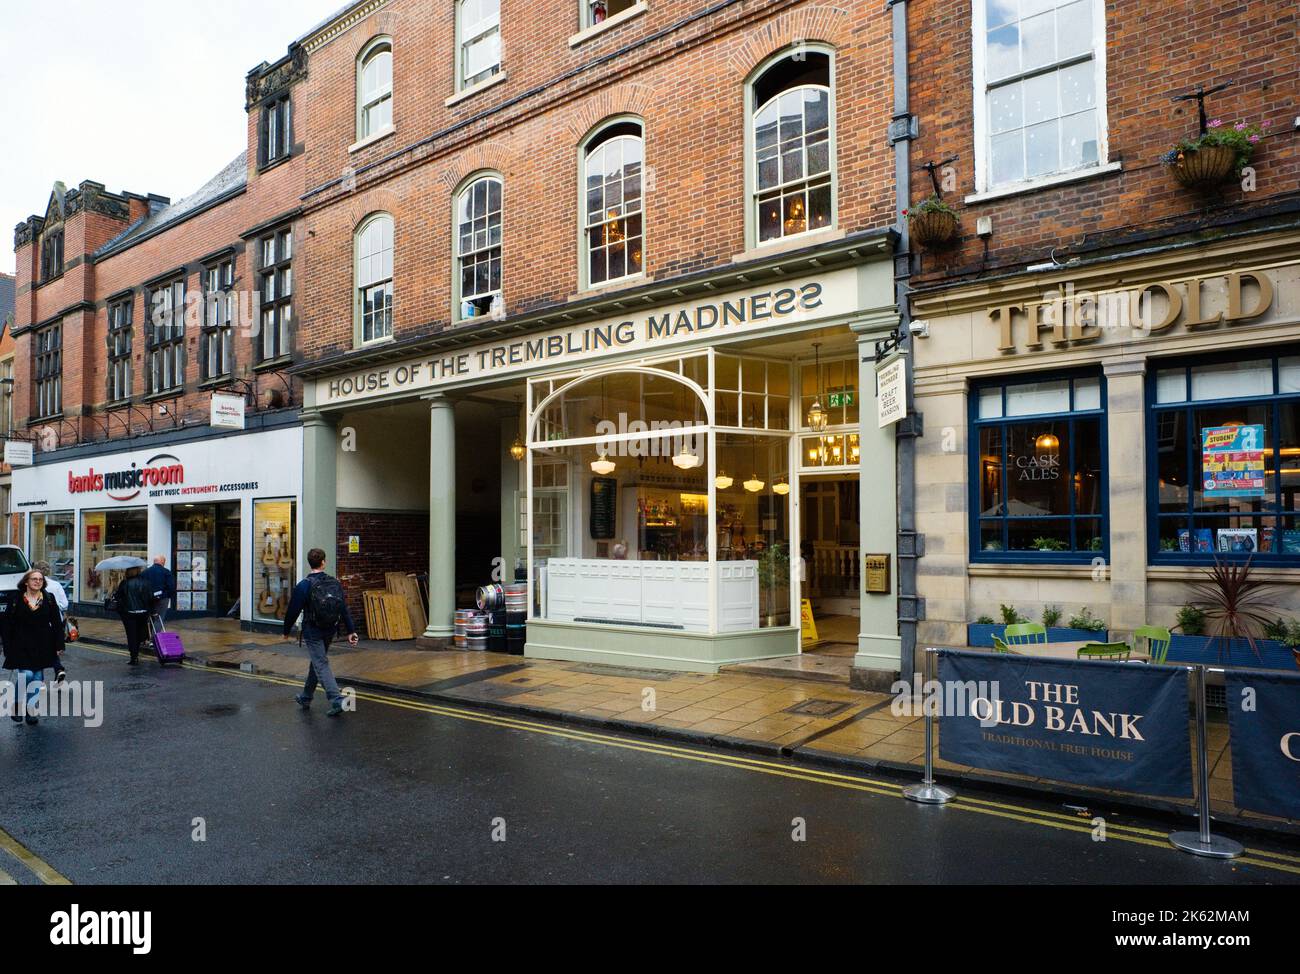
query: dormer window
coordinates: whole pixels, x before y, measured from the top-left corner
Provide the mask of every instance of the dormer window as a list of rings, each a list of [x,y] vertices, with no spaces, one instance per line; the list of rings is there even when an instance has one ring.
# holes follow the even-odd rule
[[[64,257],[63,242],[63,231],[61,227],[47,232],[42,236],[41,245],[41,268],[40,280],[44,282],[56,278],[62,274]]]

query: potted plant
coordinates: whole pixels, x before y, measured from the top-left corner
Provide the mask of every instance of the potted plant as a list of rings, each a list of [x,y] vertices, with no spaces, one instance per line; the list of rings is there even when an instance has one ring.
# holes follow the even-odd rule
[[[1045,537],[1039,537],[1034,539],[1034,548],[1041,552],[1057,552],[1067,550],[1067,544],[1060,539]]]
[[[1206,570],[1204,580],[1190,585],[1192,598],[1179,616],[1180,626],[1186,614],[1194,629],[1196,621],[1202,621],[1201,632],[1194,635],[1184,628],[1184,638],[1179,641],[1179,659],[1190,662],[1216,662],[1234,665],[1275,667],[1289,664],[1293,660],[1281,641],[1267,639],[1266,630],[1273,625],[1275,607],[1271,602],[1275,587],[1252,578],[1252,558],[1248,557],[1244,562],[1222,561],[1216,557],[1213,567]],[[1208,658],[1211,646],[1215,649],[1215,659]]]
[[[943,247],[955,241],[959,231],[959,220],[956,212],[941,199],[936,193],[927,199],[903,212],[908,219],[911,237],[921,246],[932,249]]]
[[[1051,605],[1045,605],[1042,612],[1041,621],[1044,627],[1049,630],[1057,626],[1060,620],[1062,613],[1061,609],[1057,606]]]
[[[766,627],[786,625],[790,624],[789,599],[790,563],[787,545],[777,543],[766,547],[758,556],[758,574],[760,586],[761,609]]]
[[[1181,141],[1162,159],[1180,183],[1190,188],[1207,189],[1220,185],[1230,176],[1237,174],[1250,162],[1267,122],[1262,126],[1240,122],[1230,126],[1225,126],[1220,118],[1207,123],[1206,131],[1193,139]]]
[[[1080,612],[1072,616],[1068,622],[1068,628],[1091,634],[1107,631],[1107,623],[1093,616],[1088,607],[1084,607]]]

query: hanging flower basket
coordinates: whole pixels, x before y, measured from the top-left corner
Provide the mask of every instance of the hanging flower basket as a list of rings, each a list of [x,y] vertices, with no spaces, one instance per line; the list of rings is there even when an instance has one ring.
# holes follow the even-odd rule
[[[1212,146],[1178,152],[1170,167],[1176,179],[1183,185],[1190,188],[1212,188],[1220,185],[1234,172],[1237,155],[1235,150],[1227,146]]]
[[[938,249],[952,244],[957,239],[960,227],[957,215],[947,208],[928,208],[924,204],[908,215],[911,238],[921,246],[930,249]]]

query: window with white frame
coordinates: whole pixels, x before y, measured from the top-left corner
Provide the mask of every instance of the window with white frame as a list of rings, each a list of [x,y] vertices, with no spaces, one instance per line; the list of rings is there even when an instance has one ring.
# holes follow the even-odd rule
[[[358,60],[357,100],[358,106],[357,139],[363,139],[376,134],[392,126],[392,44],[387,38],[374,40],[364,49]]]
[[[232,337],[235,295],[233,291],[234,260],[231,258],[205,268],[204,273],[205,290],[204,299],[203,339],[201,366],[203,380],[213,380],[229,374],[232,370]]]
[[[390,337],[392,333],[393,281],[393,222],[389,214],[374,215],[360,226],[356,235],[356,295],[361,341],[365,343]]]
[[[62,359],[61,322],[47,327],[36,333],[34,370],[36,401],[36,416],[42,418],[56,415],[62,412]]]
[[[260,319],[258,351],[259,362],[268,362],[290,354],[289,330],[292,314],[293,277],[292,272],[293,233],[291,228],[283,228],[259,239],[259,269]]]
[[[636,5],[637,0],[580,0],[580,4],[583,14],[583,28],[596,26],[630,9]]]
[[[1104,8],[1101,0],[974,0],[974,29],[979,189],[987,190],[1096,166],[1104,161]]]
[[[588,286],[595,286],[642,273],[644,266],[643,241],[643,186],[644,148],[641,125],[636,122],[621,122],[605,128],[585,147],[584,162],[586,277]]]
[[[460,0],[457,6],[459,49],[458,72],[461,90],[470,87],[500,72],[500,0]]]
[[[500,306],[501,296],[502,182],[494,176],[484,176],[475,180],[460,193],[457,204],[457,238],[459,269],[458,281],[460,305],[458,310],[461,319],[490,314]]]
[[[160,287],[153,291],[149,307],[150,322],[146,332],[149,393],[153,394],[179,389],[184,383],[184,366],[185,282],[181,279]]]
[[[753,224],[758,244],[833,226],[833,185],[832,94],[830,78],[830,57],[824,53],[798,50],[772,64],[752,83],[752,148],[753,153],[752,196]]]
[[[111,404],[130,398],[132,390],[132,332],[133,298],[129,297],[108,305],[108,354],[107,399]]]

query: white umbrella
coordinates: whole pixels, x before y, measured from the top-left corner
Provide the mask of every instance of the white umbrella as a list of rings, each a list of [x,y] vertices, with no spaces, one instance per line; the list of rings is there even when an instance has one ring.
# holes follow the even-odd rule
[[[134,556],[119,555],[110,557],[101,561],[95,565],[95,571],[123,570],[147,567],[149,563],[145,560]]]

